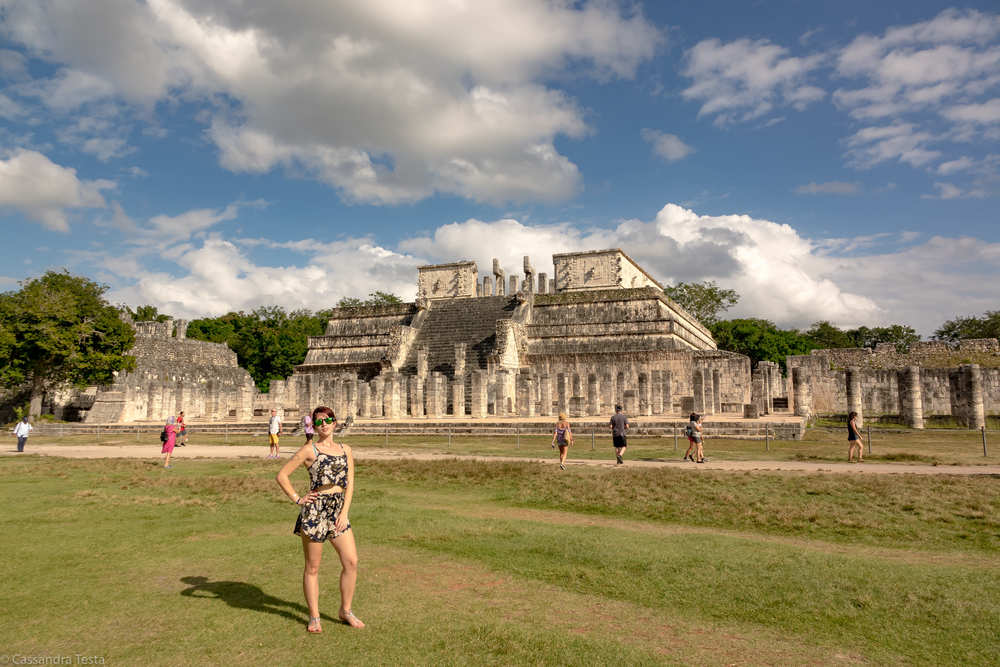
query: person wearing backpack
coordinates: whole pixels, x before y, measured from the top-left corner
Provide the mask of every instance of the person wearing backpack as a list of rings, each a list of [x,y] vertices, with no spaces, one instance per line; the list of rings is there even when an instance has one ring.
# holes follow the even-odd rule
[[[565,462],[569,447],[573,441],[573,436],[570,424],[565,413],[559,413],[558,418],[553,434],[552,443],[553,447],[558,446],[560,458],[559,459],[559,465],[560,469],[565,470]]]
[[[685,428],[685,434],[689,440],[689,446],[682,460],[688,460],[699,463],[704,463],[702,440],[701,416],[696,413],[691,413],[689,417],[689,422]]]

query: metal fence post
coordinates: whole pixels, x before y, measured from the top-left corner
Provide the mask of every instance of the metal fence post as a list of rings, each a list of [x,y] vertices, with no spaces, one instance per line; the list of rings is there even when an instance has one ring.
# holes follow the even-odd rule
[[[595,433],[595,431],[592,427],[592,451],[595,450],[595,442],[596,438]]]
[[[765,445],[766,451],[770,452],[769,443],[769,430],[767,425],[765,424],[764,428],[765,432]]]
[[[519,449],[519,440],[520,442],[519,427],[515,426],[516,442],[516,449]]]
[[[388,424],[385,425],[384,438],[384,446],[388,448],[388,443],[389,433]]]
[[[871,428],[870,424],[868,425],[867,426],[867,435],[868,453],[870,457],[871,455]]]
[[[227,445],[229,441],[228,436],[228,423],[224,423],[224,441]]]
[[[674,449],[675,455],[678,450],[678,436],[676,424],[672,426],[673,436]]]
[[[984,458],[988,456],[987,448],[986,429],[985,425],[981,427],[981,431],[983,448],[983,452]]]
[[[448,447],[451,448],[452,444],[452,432],[450,426],[447,431],[448,439]]]

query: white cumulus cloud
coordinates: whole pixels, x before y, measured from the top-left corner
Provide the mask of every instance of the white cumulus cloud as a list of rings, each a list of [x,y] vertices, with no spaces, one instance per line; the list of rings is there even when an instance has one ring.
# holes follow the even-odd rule
[[[14,209],[50,229],[65,232],[69,230],[66,210],[84,208],[103,208],[106,204],[101,192],[115,186],[114,182],[107,180],[82,180],[77,177],[75,169],[56,164],[43,154],[36,151],[20,149],[0,159],[0,208]]]
[[[579,3],[490,0],[463,2],[372,0],[356,3],[302,3],[293,11],[269,0],[225,1],[153,0],[144,3],[103,0],[90,3],[7,1],[2,29],[7,38],[60,67],[52,77],[30,82],[39,98],[61,111],[111,98],[150,110],[163,101],[176,99],[207,106],[208,137],[218,146],[221,165],[233,171],[263,172],[282,167],[309,175],[336,188],[349,201],[383,204],[410,203],[440,192],[485,202],[563,199],[578,191],[581,180],[577,166],[555,148],[556,137],[580,137],[590,130],[574,101],[545,81],[570,66],[594,78],[633,77],[638,66],[652,57],[664,37],[635,8],[604,0]],[[106,139],[85,147],[98,156],[115,157],[127,149]]]

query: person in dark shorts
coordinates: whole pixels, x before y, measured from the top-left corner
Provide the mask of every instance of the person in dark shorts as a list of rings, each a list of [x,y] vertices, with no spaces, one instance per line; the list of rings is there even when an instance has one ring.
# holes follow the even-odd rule
[[[187,437],[186,424],[184,420],[184,412],[180,411],[175,423],[175,429],[177,432],[177,437],[176,446],[180,447],[182,446],[186,446],[187,442]]]
[[[848,437],[849,445],[848,462],[854,462],[855,451],[857,451],[857,462],[863,462],[863,441],[861,433],[857,423],[858,415],[856,411],[850,411],[848,419]]]
[[[615,450],[617,464],[623,464],[623,456],[627,446],[626,433],[629,427],[628,417],[622,413],[622,405],[615,405],[615,413],[610,420],[610,427],[612,432],[613,442],[613,446]]]

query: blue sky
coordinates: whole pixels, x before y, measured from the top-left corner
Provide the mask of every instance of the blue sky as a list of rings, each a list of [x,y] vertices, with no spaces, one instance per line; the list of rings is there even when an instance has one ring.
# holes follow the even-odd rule
[[[524,254],[550,273],[552,253],[620,246],[663,282],[714,280],[741,293],[732,315],[764,317],[791,328],[825,319],[846,326],[904,323],[927,335],[948,318],[999,308],[1000,242],[996,213],[1000,182],[1000,14],[994,1],[949,6],[930,2],[491,2],[277,2],[273,0],[95,0],[89,3],[0,0],[0,225],[8,241],[0,250],[0,289],[55,267],[107,282],[112,300],[193,317],[270,304],[317,309],[378,289],[413,298],[417,265],[473,258],[486,271],[495,257],[517,274]]]

